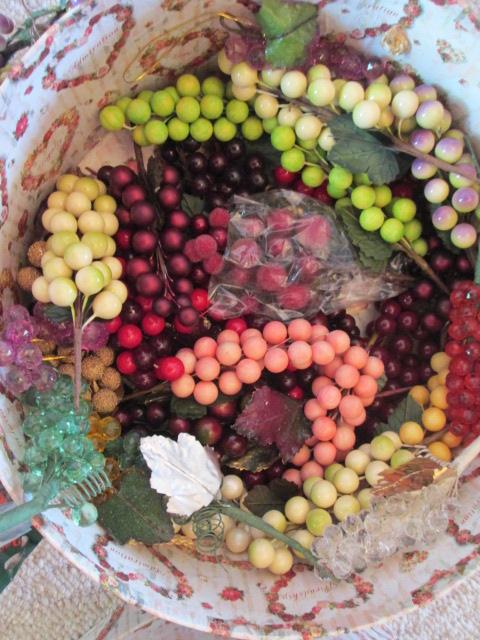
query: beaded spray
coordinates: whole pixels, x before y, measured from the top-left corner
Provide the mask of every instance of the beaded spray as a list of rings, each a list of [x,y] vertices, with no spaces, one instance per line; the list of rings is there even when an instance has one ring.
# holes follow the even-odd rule
[[[81,397],[83,391],[80,374],[82,339],[81,313],[74,317],[74,341],[76,374],[74,382],[65,376],[59,376],[54,368],[44,363],[36,337],[42,330],[42,321],[37,318],[32,318],[24,307],[16,304],[5,313],[6,323],[0,339],[0,355],[1,377],[8,392],[17,397],[21,396],[23,406],[27,412],[22,427],[27,440],[23,463],[28,469],[23,478],[25,490],[33,495],[31,500],[4,513],[0,518],[0,533],[5,532],[50,508],[71,509],[72,520],[81,525],[89,525],[96,521],[97,513],[96,508],[90,501],[112,485],[104,470],[105,460],[103,455],[95,450],[92,443],[86,436],[90,429],[91,404]]]

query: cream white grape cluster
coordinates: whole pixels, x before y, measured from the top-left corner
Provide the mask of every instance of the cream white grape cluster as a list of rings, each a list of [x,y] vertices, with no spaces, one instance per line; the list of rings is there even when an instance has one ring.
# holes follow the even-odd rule
[[[384,74],[365,87],[360,82],[331,77],[330,69],[321,64],[311,67],[306,74],[298,70],[264,69],[260,74],[246,62],[233,64],[222,50],[218,59],[220,69],[231,76],[231,92],[237,99],[250,101],[266,132],[270,134],[272,146],[282,152],[281,163],[284,169],[293,172],[302,171],[302,180],[307,186],[318,187],[326,177],[321,167],[307,160],[306,153],[311,150],[329,151],[335,143],[326,121],[314,113],[316,106],[351,113],[354,124],[361,129],[377,129],[397,133],[399,137],[409,136],[409,142],[421,154],[430,154],[447,163],[458,165],[471,175],[471,179],[453,171],[445,178],[440,175],[436,166],[424,159],[416,159],[412,164],[412,173],[417,179],[426,180],[424,194],[427,201],[437,207],[432,216],[432,222],[437,229],[450,232],[450,239],[455,246],[464,249],[471,247],[476,241],[477,234],[474,226],[462,218],[473,213],[480,218],[478,185],[471,155],[465,153],[463,132],[451,128],[452,116],[439,100],[437,91],[433,86],[422,84],[416,86],[414,78],[406,74],[396,76],[390,80]],[[284,106],[282,98],[291,101]]]
[[[399,549],[410,546],[431,545],[447,529],[449,518],[455,509],[455,502],[450,499],[446,500],[445,491],[441,485],[433,484],[416,492],[409,492],[386,498],[375,498],[372,502],[370,510],[348,516],[341,524],[328,526],[321,537],[315,539],[311,548],[312,552],[318,559],[317,573],[320,578],[325,578],[325,569],[338,579],[345,579],[353,572],[363,571],[369,564],[376,564],[396,553]]]
[[[46,241],[46,250],[41,260],[42,275],[33,282],[32,293],[36,300],[43,303],[52,303],[60,307],[71,307],[80,293],[86,297],[93,296],[93,313],[98,318],[111,319],[119,315],[123,303],[127,297],[127,288],[119,279],[122,273],[122,264],[115,256],[116,244],[112,237],[117,232],[119,224],[115,213],[117,206],[115,199],[106,193],[105,184],[97,179],[69,174],[63,174],[56,181],[56,190],[48,196],[47,208],[42,215],[42,226],[51,234]]]

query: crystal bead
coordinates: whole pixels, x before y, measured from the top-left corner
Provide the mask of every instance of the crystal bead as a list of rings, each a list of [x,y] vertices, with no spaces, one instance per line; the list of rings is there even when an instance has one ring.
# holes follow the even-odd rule
[[[355,536],[360,530],[363,526],[361,519],[356,515],[349,515],[342,524],[341,526],[346,535]]]
[[[35,336],[34,326],[30,320],[20,320],[13,324],[8,324],[4,331],[4,339],[13,344],[11,345],[18,346],[30,342]]]
[[[110,440],[114,440],[121,436],[122,428],[120,422],[115,418],[111,417],[107,417],[100,421],[97,425],[98,430],[105,439]]]
[[[39,434],[46,426],[37,414],[31,414],[27,415],[23,422],[22,426],[24,434],[29,437],[33,437]]]
[[[343,554],[336,554],[331,563],[330,564],[330,568],[335,577],[340,580],[345,579],[352,573],[352,563],[349,557]]]
[[[312,545],[311,549],[313,554],[319,559],[324,561],[330,557],[335,550],[335,546],[331,544],[329,540],[322,536],[315,539]]]
[[[94,471],[101,471],[104,469],[105,465],[105,459],[101,452],[95,451],[89,456],[88,460]]]
[[[7,309],[4,315],[4,320],[6,324],[15,324],[22,321],[30,321],[31,319],[30,315],[28,311],[24,306],[20,305],[13,305]]]
[[[65,457],[74,459],[79,457],[84,456],[85,450],[85,441],[83,437],[78,437],[72,436],[65,438],[62,444],[62,450]]]
[[[47,365],[41,365],[38,370],[36,375],[34,379],[34,383],[39,392],[44,392],[51,391],[58,376],[58,372],[52,367]]]
[[[9,342],[0,339],[0,366],[6,366],[12,364],[14,360],[15,355],[15,351],[13,347]]]
[[[11,365],[6,371],[4,378],[5,385],[12,394],[18,397],[28,389],[31,385],[31,378],[28,371],[22,369],[15,365]]]
[[[364,544],[365,554],[366,560],[375,563],[381,562],[388,554],[388,551],[382,539],[374,535],[370,535],[366,537]]]
[[[446,530],[448,526],[448,522],[449,518],[447,510],[442,508],[437,510],[432,510],[425,520],[425,526],[438,534],[442,533]]]
[[[40,350],[36,345],[31,343],[26,343],[28,344],[20,345],[16,352],[15,359],[16,364],[20,367],[23,367],[29,369],[38,369],[42,364],[42,354]]]
[[[54,450],[59,448],[63,441],[63,434],[54,427],[50,427],[43,430],[35,439],[38,447],[42,450],[46,452],[50,452]]]
[[[109,338],[109,334],[107,328],[105,327],[105,323],[95,321],[87,325],[82,335],[82,349],[89,351],[96,351],[106,346]]]
[[[67,481],[74,484],[82,482],[92,471],[92,468],[90,464],[82,460],[74,460],[69,463],[64,470],[64,476]]]
[[[98,513],[97,509],[93,503],[87,502],[80,507],[71,510],[71,517],[75,524],[84,527],[90,526],[95,523],[98,517]]]
[[[32,492],[38,489],[42,483],[44,474],[44,470],[39,467],[31,468],[29,472],[23,475],[23,484],[24,490],[28,492]]]
[[[31,468],[40,463],[44,462],[47,458],[47,454],[36,447],[32,445],[26,447],[23,459],[24,464]]]
[[[73,386],[72,381],[69,377],[64,375],[59,375],[55,383],[54,390],[56,394],[64,396],[72,395],[73,390]]]
[[[323,534],[323,538],[329,542],[330,544],[335,545],[341,542],[343,538],[343,533],[339,526],[334,525],[330,525],[324,529]]]

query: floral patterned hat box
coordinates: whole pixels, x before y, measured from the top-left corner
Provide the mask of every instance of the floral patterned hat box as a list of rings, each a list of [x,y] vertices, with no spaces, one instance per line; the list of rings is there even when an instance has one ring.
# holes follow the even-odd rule
[[[225,39],[215,14],[222,10],[242,15],[247,11],[242,2],[222,0],[90,0],[75,8],[52,27],[13,68],[0,90],[0,303],[5,310],[16,298],[15,274],[30,238],[36,207],[53,186],[56,175],[94,156],[97,144],[109,154],[103,160],[122,160],[119,143],[105,139],[98,123],[98,109],[123,94],[165,84],[181,72],[210,58]],[[97,525],[82,530],[56,510],[36,522],[47,539],[74,564],[114,593],[160,617],[194,628],[237,638],[285,638],[302,640],[367,626],[432,599],[478,565],[477,545],[480,539],[480,471],[474,470],[466,476],[460,490],[461,508],[455,524],[427,550],[416,550],[392,559],[343,583],[322,583],[302,564],[280,579],[254,569],[245,561],[196,555],[195,551],[171,544],[148,549],[140,545],[118,546],[111,542]],[[369,2],[362,0],[320,1],[322,27],[363,50],[382,56],[391,55],[382,44],[382,35],[397,24],[410,42],[411,50],[398,56],[396,61],[447,90],[452,110],[474,137],[480,129],[480,90],[477,60],[480,6],[477,0],[421,0]],[[2,395],[0,399],[0,480],[16,501],[23,499],[17,468],[22,457],[21,406],[13,399]]]

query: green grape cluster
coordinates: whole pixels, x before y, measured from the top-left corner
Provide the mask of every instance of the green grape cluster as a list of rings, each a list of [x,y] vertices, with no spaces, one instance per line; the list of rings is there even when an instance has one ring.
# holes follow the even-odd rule
[[[79,409],[75,410],[73,403],[73,382],[68,376],[59,376],[53,388],[47,394],[32,389],[23,396],[23,404],[27,411],[23,424],[23,431],[27,439],[23,462],[28,469],[23,478],[24,490],[34,493],[47,483],[54,483],[57,493],[74,484],[80,483],[91,475],[104,469],[105,459],[101,453],[95,450],[93,444],[86,436],[90,429],[91,404],[81,398]]]
[[[420,220],[416,218],[417,210],[416,204],[412,199],[405,197],[393,197],[390,187],[386,185],[372,186],[366,174],[353,174],[344,168],[337,166],[332,168],[328,176],[327,192],[330,196],[338,201],[352,204],[359,212],[359,224],[366,232],[379,232],[381,238],[387,243],[391,244],[399,242],[404,239],[409,242],[414,250],[421,256],[425,255],[428,249],[426,241],[421,236],[423,228]]]
[[[251,113],[250,108],[246,100],[236,98],[222,80],[215,76],[210,76],[201,81],[195,75],[183,74],[177,80],[176,84],[157,91],[142,91],[136,98],[122,97],[113,104],[101,109],[99,116],[101,125],[110,132],[132,126],[132,138],[140,146],[163,144],[168,139],[179,143],[190,136],[199,143],[207,142],[212,136],[222,142],[227,142],[234,138],[240,129],[244,139],[255,140],[261,137],[264,132],[260,119]]]

